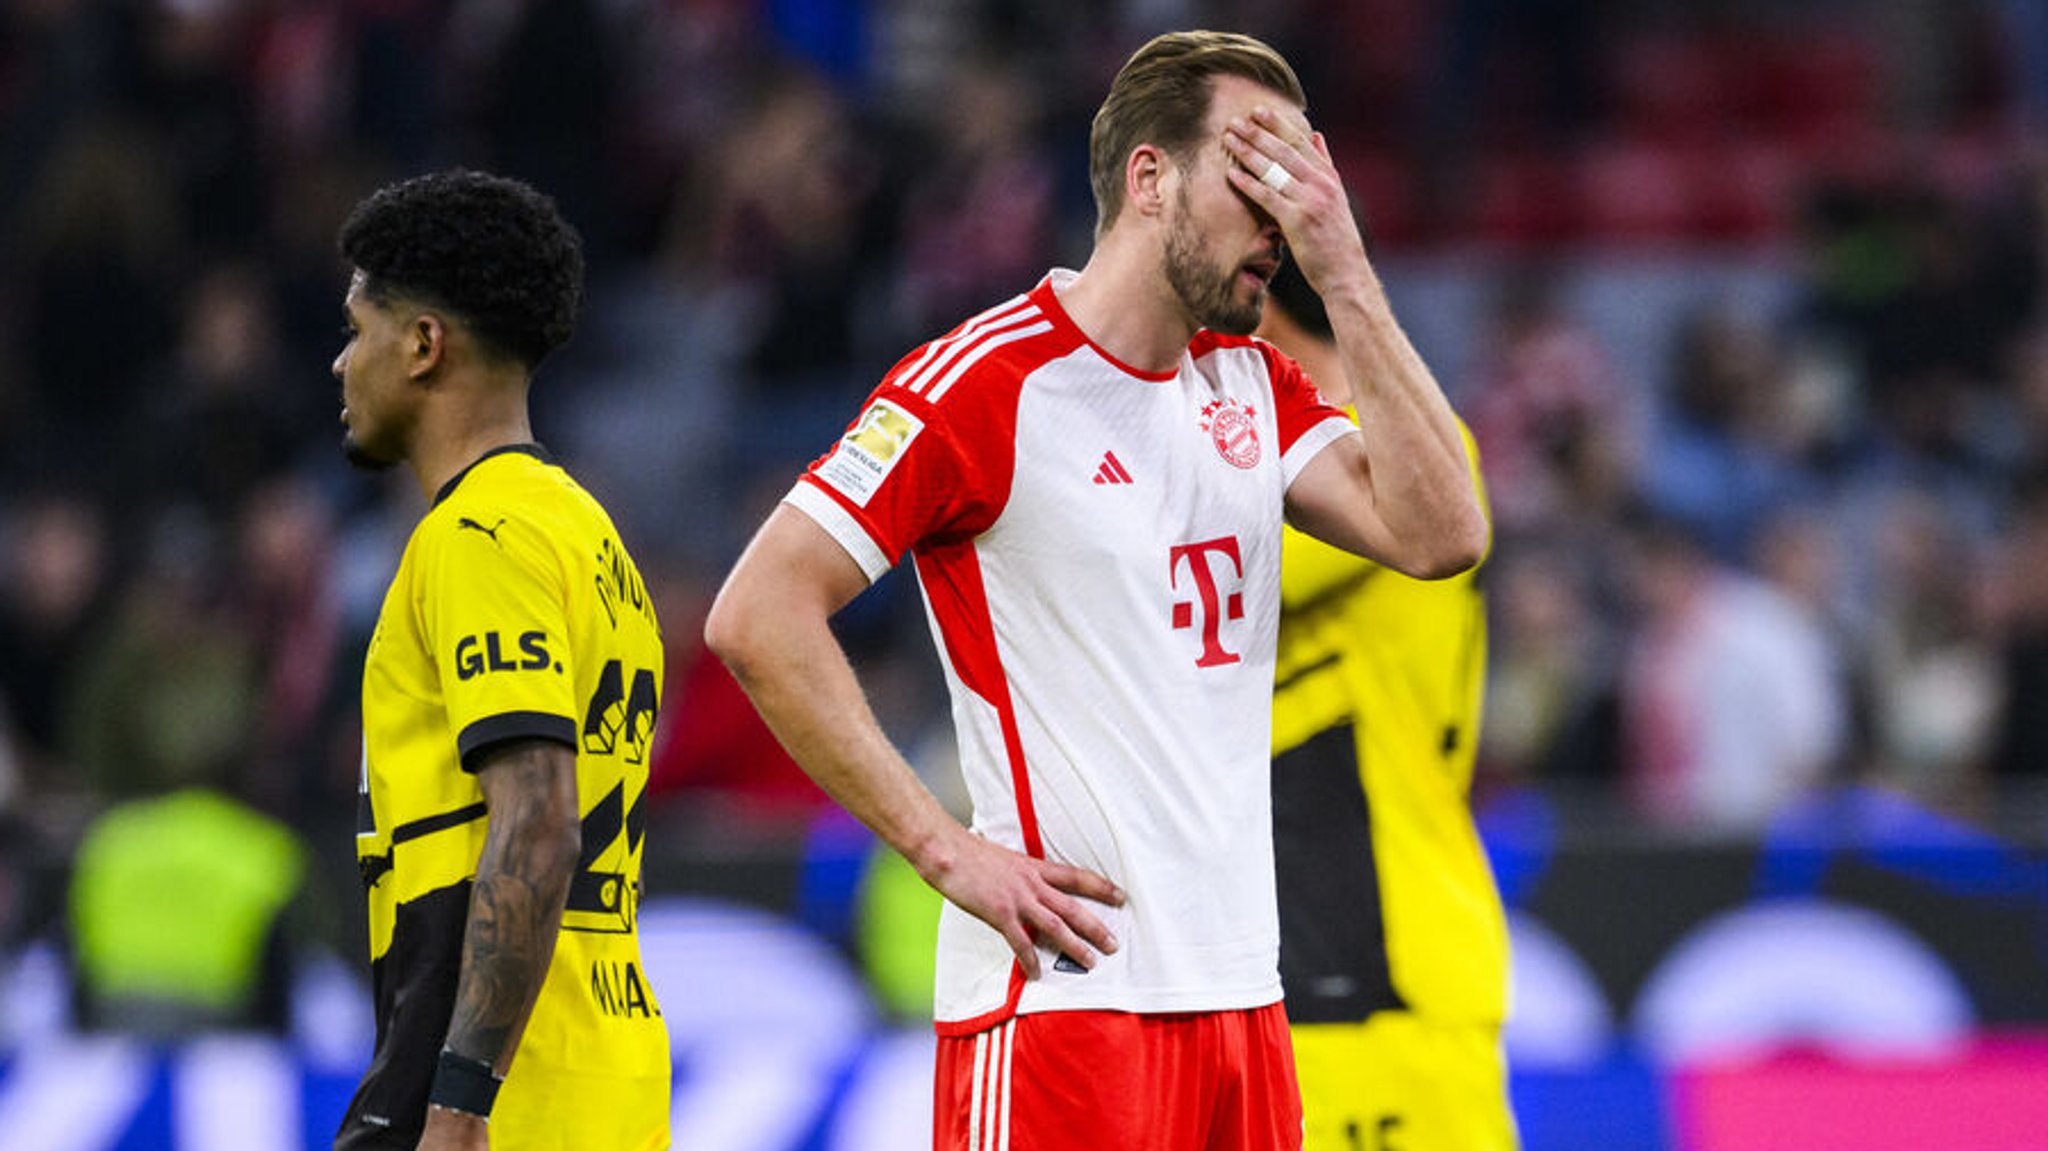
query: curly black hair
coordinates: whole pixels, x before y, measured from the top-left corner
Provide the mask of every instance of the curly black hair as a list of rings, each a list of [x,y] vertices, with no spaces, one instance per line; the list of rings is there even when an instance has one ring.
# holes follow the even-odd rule
[[[513,357],[530,371],[572,335],[583,293],[584,261],[580,238],[549,197],[521,181],[485,173],[458,169],[413,178],[382,188],[357,205],[341,228],[340,254],[364,275],[364,294],[377,301],[403,297],[452,311],[488,348]]]

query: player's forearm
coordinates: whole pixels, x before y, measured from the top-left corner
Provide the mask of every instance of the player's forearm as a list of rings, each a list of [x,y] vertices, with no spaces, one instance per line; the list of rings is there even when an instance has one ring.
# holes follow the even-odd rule
[[[1409,551],[1412,564],[1424,574],[1447,575],[1469,568],[1484,555],[1490,528],[1471,479],[1467,455],[1454,413],[1436,380],[1399,325],[1380,285],[1368,268],[1362,277],[1332,291],[1325,299],[1349,380],[1372,471],[1371,486],[1382,523]]]
[[[580,846],[573,752],[560,746],[534,743],[505,752],[483,769],[490,824],[473,884],[456,998],[445,1046],[452,1051],[491,1065],[500,1077],[506,1073],[549,968]]]
[[[780,598],[775,580],[763,587],[742,571],[722,591],[707,627],[707,641],[734,674],[763,719],[790,755],[832,798],[929,877],[950,836],[963,830],[918,778],[882,730],[819,606]]]

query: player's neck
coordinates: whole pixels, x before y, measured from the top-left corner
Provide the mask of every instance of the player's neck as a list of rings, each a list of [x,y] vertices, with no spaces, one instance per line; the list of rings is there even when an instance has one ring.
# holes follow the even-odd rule
[[[1100,241],[1086,266],[1058,294],[1059,301],[1074,323],[1098,346],[1123,363],[1145,372],[1170,372],[1177,366],[1196,330],[1165,281],[1155,252],[1150,252],[1115,230]]]
[[[409,459],[424,496],[431,502],[447,483],[486,454],[500,448],[533,442],[523,377],[519,380],[465,381],[463,385],[440,392],[424,413]]]

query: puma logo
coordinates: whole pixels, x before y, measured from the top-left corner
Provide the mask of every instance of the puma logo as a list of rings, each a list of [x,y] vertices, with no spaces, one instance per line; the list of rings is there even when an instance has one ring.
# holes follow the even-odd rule
[[[494,543],[502,545],[498,538],[498,531],[506,521],[504,517],[500,517],[493,525],[486,527],[476,520],[465,516],[458,519],[457,530],[470,529],[486,535],[492,539]]]

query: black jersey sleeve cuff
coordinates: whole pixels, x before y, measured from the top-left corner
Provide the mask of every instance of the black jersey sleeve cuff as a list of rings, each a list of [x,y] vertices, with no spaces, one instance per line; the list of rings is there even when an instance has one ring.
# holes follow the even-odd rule
[[[501,743],[521,739],[542,739],[567,745],[573,752],[578,746],[577,726],[572,719],[557,714],[532,711],[516,711],[490,716],[471,723],[458,735],[458,748],[462,769],[475,772],[479,754]]]

